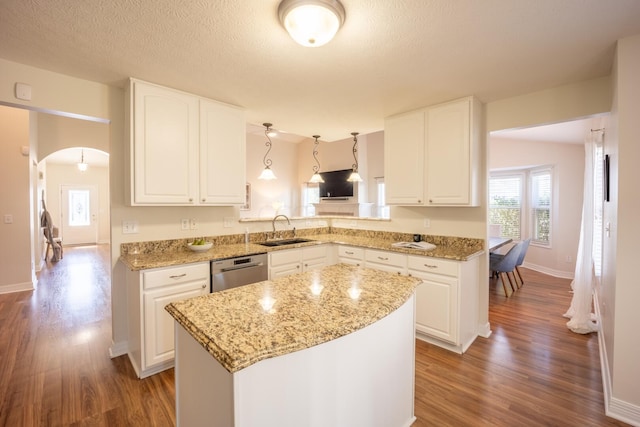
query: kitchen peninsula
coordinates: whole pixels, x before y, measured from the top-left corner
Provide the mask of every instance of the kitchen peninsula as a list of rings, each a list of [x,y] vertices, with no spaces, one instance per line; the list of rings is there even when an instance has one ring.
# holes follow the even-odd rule
[[[415,335],[415,309],[414,292],[420,279],[344,264],[339,264],[316,270],[172,303],[165,308],[176,321],[176,412],[178,425],[237,426],[409,426],[413,423]]]

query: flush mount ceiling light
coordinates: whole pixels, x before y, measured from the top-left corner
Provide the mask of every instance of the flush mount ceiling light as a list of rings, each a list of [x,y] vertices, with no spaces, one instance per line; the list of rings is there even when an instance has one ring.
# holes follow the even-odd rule
[[[87,170],[88,166],[88,164],[84,162],[84,154],[82,149],[81,154],[81,162],[76,164],[78,168],[81,172],[85,172]]]
[[[263,126],[265,126],[265,135],[267,140],[264,145],[267,147],[267,151],[263,159],[263,163],[265,167],[258,179],[265,180],[272,180],[277,178],[271,169],[272,161],[268,156],[272,146],[270,136],[274,135],[272,128],[271,130],[272,123],[263,123]]]
[[[314,172],[309,182],[312,183],[324,183],[323,179],[319,173],[320,168],[320,164],[318,158],[317,158],[319,142],[318,139],[321,136],[317,135],[313,135],[314,140],[315,139],[313,152],[313,156],[317,164],[312,167]]]
[[[358,132],[352,132],[354,143],[352,151],[355,163],[351,166],[353,170],[347,181],[354,182],[362,182],[363,180],[359,174],[358,171],[357,148],[357,142],[358,144],[357,138]]]
[[[329,42],[340,28],[344,22],[345,18],[345,10],[341,3],[337,0],[283,0],[278,7],[278,13],[280,21],[285,28],[296,42],[307,47],[319,47]]]

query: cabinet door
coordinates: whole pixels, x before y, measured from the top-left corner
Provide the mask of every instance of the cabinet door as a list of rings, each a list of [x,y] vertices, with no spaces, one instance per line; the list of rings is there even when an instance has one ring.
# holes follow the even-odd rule
[[[245,204],[246,175],[245,171],[246,159],[246,129],[244,112],[237,108],[207,100],[200,100],[200,204],[220,205]]]
[[[308,260],[303,261],[303,271],[309,271],[319,269],[323,267],[328,265],[327,259],[326,257],[324,258],[320,258]]]
[[[174,320],[165,309],[166,305],[172,302],[207,294],[209,290],[209,282],[207,278],[190,283],[162,288],[144,293],[144,344],[143,371],[154,365],[174,358]]]
[[[467,205],[471,203],[470,194],[471,163],[470,152],[470,117],[471,101],[468,97],[461,100],[434,107],[428,109],[426,115],[426,193],[427,205]]]
[[[393,205],[422,205],[424,200],[424,111],[417,111],[387,118],[384,125],[384,148],[385,192],[386,204]]]
[[[197,195],[198,155],[198,99],[194,96],[153,85],[132,80],[133,106],[132,126],[131,175],[133,179],[132,204],[170,205],[175,204],[189,205],[195,203]]]
[[[293,274],[300,273],[302,270],[302,264],[299,262],[294,262],[296,263],[285,264],[269,268],[269,279],[273,280],[277,278],[287,276]]]
[[[456,345],[458,344],[458,312],[457,308],[458,294],[458,285],[456,279],[444,276],[439,276],[424,274],[409,270],[410,275],[423,278],[423,282],[416,288],[416,329],[426,334],[449,342]]]

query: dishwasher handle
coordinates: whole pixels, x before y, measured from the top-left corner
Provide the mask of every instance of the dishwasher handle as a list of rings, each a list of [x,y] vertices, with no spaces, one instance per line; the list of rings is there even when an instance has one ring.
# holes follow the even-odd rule
[[[218,272],[225,272],[248,268],[261,266],[266,265],[262,262],[258,262],[260,263],[255,263],[238,265],[219,269]]]

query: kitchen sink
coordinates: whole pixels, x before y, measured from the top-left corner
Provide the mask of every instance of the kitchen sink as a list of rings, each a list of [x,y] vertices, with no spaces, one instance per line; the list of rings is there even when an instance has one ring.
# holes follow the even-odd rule
[[[259,244],[263,246],[273,247],[276,246],[282,246],[295,244],[309,242],[313,241],[311,239],[299,238],[293,238],[291,239],[286,239],[274,240],[258,243]]]

